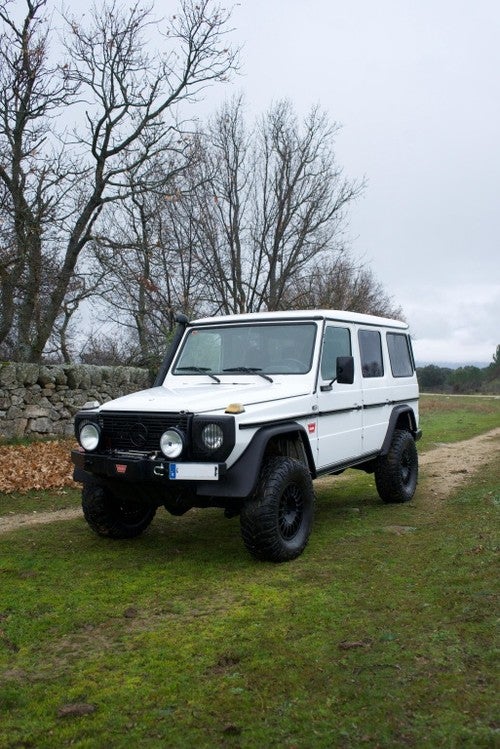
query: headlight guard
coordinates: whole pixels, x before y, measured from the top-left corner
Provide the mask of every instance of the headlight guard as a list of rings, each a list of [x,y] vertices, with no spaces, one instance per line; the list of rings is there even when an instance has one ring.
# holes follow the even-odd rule
[[[229,455],[234,447],[235,443],[235,421],[233,416],[194,416],[192,424],[193,457],[212,460],[220,462],[225,460]]]

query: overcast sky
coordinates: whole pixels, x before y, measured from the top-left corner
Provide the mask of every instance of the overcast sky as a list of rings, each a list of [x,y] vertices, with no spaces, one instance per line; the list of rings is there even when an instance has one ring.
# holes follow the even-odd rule
[[[205,116],[231,95],[244,93],[250,115],[260,114],[279,98],[289,97],[301,116],[317,103],[342,127],[336,142],[338,160],[348,178],[366,178],[367,186],[362,198],[349,209],[350,232],[353,252],[367,262],[397,305],[401,305],[413,332],[415,355],[420,362],[489,363],[500,339],[500,0],[239,0],[232,11],[233,43],[242,45],[240,74],[227,84],[206,89],[204,100],[189,114]],[[153,0],[157,15],[169,17],[176,7],[176,0]],[[73,12],[77,6],[76,0],[65,0]],[[92,0],[79,0],[78,7],[84,9]],[[231,0],[219,0],[223,6],[231,6]]]
[[[367,261],[396,302],[402,306],[413,331],[416,356],[421,361],[490,362],[500,338],[500,197],[500,0],[296,0],[243,0],[233,9],[234,41],[243,44],[241,74],[226,89],[228,94],[244,92],[251,112],[260,113],[278,98],[289,97],[302,115],[318,102],[343,127],[337,139],[338,160],[349,178],[367,177],[367,191],[349,213],[353,250]],[[207,92],[206,106],[215,96],[214,90]]]

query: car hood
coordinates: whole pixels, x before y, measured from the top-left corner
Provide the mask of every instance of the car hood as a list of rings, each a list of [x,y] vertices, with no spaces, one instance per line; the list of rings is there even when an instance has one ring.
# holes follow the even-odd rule
[[[161,386],[126,395],[102,405],[99,411],[168,412],[178,412],[205,413],[223,411],[232,403],[240,403],[244,406],[250,406],[306,394],[311,391],[303,377],[296,378],[287,377],[286,381],[237,383],[218,383],[186,385],[176,388]]]

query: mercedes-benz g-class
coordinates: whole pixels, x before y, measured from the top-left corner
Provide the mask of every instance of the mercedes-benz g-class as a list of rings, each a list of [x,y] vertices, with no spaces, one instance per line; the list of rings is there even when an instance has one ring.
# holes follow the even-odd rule
[[[194,507],[222,507],[228,517],[239,515],[243,542],[255,558],[280,562],[296,558],[306,546],[312,527],[314,507],[313,479],[354,467],[374,474],[377,491],[384,502],[406,502],[414,496],[418,472],[416,442],[419,437],[418,388],[408,327],[404,322],[341,311],[317,310],[247,314],[202,319],[191,322],[179,315],[175,335],[153,387],[100,405],[92,401],[76,414],[74,429],[81,448],[72,452],[75,479],[83,484],[82,501],[84,516],[95,533],[112,538],[137,537],[150,523],[160,505],[176,516]]]

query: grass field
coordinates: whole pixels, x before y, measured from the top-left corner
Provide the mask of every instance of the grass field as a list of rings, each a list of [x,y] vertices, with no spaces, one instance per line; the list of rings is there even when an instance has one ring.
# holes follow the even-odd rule
[[[423,474],[415,500],[408,505],[386,506],[377,499],[372,477],[354,472],[317,482],[317,519],[308,549],[297,561],[279,566],[254,562],[245,552],[239,536],[238,519],[225,520],[220,511],[194,511],[179,519],[160,511],[150,529],[134,542],[110,542],[93,535],[81,519],[24,529],[0,536],[0,747],[281,747],[307,749],[314,747],[496,747],[499,741],[494,656],[497,580],[495,535],[500,499],[500,468],[497,453],[446,502],[432,497],[432,478]],[[466,439],[500,425],[500,400],[423,397],[422,402],[423,451],[432,449],[435,443]],[[69,489],[63,494],[55,492],[0,496],[0,513],[76,505],[78,494]]]

